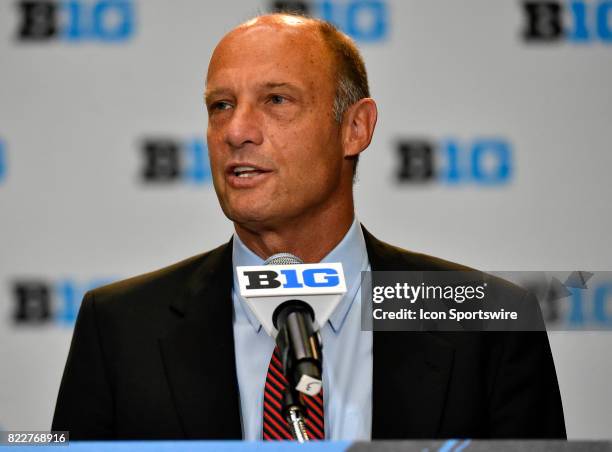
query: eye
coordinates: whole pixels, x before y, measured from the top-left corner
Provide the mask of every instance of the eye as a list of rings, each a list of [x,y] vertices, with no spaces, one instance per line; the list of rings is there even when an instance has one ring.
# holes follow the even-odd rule
[[[220,111],[227,110],[231,108],[231,104],[229,102],[223,101],[215,101],[217,102],[213,102],[209,107],[209,111]]]
[[[283,96],[277,95],[271,95],[269,98],[270,103],[278,105],[285,103],[287,100]]]

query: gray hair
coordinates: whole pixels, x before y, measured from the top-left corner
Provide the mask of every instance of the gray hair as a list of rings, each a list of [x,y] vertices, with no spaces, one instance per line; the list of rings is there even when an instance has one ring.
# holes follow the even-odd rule
[[[343,116],[350,106],[362,99],[370,96],[367,74],[364,61],[356,45],[352,39],[340,31],[332,23],[319,19],[308,18],[316,23],[319,32],[324,41],[329,47],[335,60],[336,84],[336,92],[333,105],[333,115],[338,123],[342,122]],[[359,156],[354,156],[353,178],[355,179]]]
[[[336,93],[333,106],[333,114],[337,122],[341,123],[344,114],[349,107],[361,99],[369,96],[369,93],[366,92],[354,83],[350,78],[340,75],[340,76],[337,82]]]

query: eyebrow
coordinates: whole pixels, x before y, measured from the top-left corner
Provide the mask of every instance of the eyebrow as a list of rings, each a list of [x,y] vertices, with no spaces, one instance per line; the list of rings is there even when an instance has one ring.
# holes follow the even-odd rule
[[[287,87],[293,89],[299,90],[299,88],[297,85],[287,82],[268,82],[261,85],[266,88],[272,88]]]
[[[229,92],[229,89],[225,88],[218,88],[216,89],[211,89],[213,90],[206,89],[204,93],[204,100],[207,105],[209,103],[211,98],[215,96],[222,95]]]
[[[257,88],[271,89],[282,88],[288,88],[297,91],[301,91],[300,87],[292,83],[288,82],[266,82],[258,85],[257,84]],[[221,88],[217,88],[205,91],[204,96],[205,102],[208,103],[212,97],[227,94],[232,91],[228,88],[219,87]]]

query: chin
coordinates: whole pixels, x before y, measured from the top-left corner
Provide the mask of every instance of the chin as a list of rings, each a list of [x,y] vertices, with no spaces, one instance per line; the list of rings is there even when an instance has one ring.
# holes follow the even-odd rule
[[[260,223],[278,217],[278,213],[275,204],[268,201],[271,198],[267,196],[241,196],[239,197],[234,197],[228,201],[224,209],[226,216],[236,223]]]
[[[236,223],[247,226],[248,225],[255,225],[264,224],[270,221],[272,216],[269,213],[262,209],[258,209],[252,205],[247,208],[243,209],[238,209],[234,208],[229,211],[227,215],[229,219]]]

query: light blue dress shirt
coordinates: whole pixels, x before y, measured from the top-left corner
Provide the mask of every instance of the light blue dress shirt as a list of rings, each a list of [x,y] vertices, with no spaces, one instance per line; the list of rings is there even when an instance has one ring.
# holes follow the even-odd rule
[[[371,439],[372,406],[372,331],[361,331],[361,293],[360,288],[361,272],[370,269],[364,237],[359,222],[355,219],[345,237],[321,262],[341,262],[346,280],[347,292],[326,323],[321,329],[323,348],[323,374],[325,433],[326,439],[337,440],[367,440]],[[266,332],[239,293],[235,266],[262,265],[263,260],[246,247],[234,233],[233,250],[234,281],[232,294],[234,315],[233,326],[235,345],[235,356],[241,407],[242,429],[245,440],[262,440],[263,393],[269,361],[275,345],[274,340]]]

